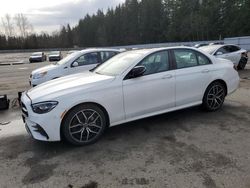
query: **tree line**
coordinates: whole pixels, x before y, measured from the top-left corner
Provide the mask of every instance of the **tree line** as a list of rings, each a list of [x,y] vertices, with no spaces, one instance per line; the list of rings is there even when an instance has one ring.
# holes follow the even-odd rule
[[[84,18],[80,19],[77,25],[71,28],[69,24],[61,28],[60,31],[49,34],[45,33],[39,34],[32,32],[28,32],[29,28],[25,26],[22,33],[19,26],[20,35],[10,35],[6,29],[5,34],[0,35],[0,49],[55,48],[70,48],[74,46],[84,47],[103,46],[110,46],[139,44],[169,42],[208,40],[215,40],[227,37],[243,36],[250,35],[250,0],[158,0],[126,0],[125,3],[121,4],[114,8],[110,8],[106,11],[98,10],[95,14],[91,15],[87,14]],[[18,21],[24,25],[29,25],[27,20],[23,24],[22,17]],[[5,22],[5,29],[6,27],[7,22]]]

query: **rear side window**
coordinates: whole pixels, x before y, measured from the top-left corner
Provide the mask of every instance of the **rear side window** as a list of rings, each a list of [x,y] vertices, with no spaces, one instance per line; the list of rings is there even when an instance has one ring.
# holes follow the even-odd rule
[[[232,46],[228,46],[230,51],[231,52],[235,52],[241,49],[237,46],[231,45]]]
[[[197,53],[197,57],[199,65],[206,65],[211,64],[211,61],[204,55],[200,53]]]
[[[177,69],[192,67],[200,65],[198,63],[198,60],[194,51],[190,50],[182,49],[175,49],[177,50],[173,50],[176,63]]]

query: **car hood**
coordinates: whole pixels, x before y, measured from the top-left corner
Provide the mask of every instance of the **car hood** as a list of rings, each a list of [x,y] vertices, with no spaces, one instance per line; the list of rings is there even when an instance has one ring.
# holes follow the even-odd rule
[[[59,66],[57,65],[53,65],[55,64],[51,65],[50,65],[39,68],[33,71],[32,70],[32,75],[46,71],[49,71],[57,68]]]
[[[103,75],[99,75],[95,73],[90,72],[86,72],[84,73],[75,74],[68,76],[67,76],[53,80],[50,81],[37,86],[31,89],[27,92],[27,94],[31,99],[33,103],[51,100],[54,100],[64,95],[78,93],[76,92],[80,91],[83,93],[82,91],[87,92],[88,89],[100,88],[101,85],[104,85],[111,82],[115,79],[115,77]]]

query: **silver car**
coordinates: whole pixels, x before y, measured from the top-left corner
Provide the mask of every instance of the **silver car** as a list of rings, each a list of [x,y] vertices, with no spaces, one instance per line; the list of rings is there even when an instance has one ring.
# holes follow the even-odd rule
[[[205,46],[198,48],[206,52],[219,58],[222,58],[227,59],[232,61],[239,71],[240,70],[244,69],[246,65],[248,60],[247,51],[243,49],[236,45],[226,44],[222,45],[213,45]]]

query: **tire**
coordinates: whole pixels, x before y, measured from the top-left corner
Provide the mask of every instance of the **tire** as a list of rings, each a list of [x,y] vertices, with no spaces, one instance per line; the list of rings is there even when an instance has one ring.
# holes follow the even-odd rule
[[[247,58],[243,57],[240,59],[240,61],[237,67],[238,70],[244,70],[247,63]]]
[[[91,104],[82,104],[84,105],[79,105],[75,107],[71,110],[69,112],[64,119],[62,123],[62,136],[70,143],[74,145],[81,146],[92,144],[96,142],[102,135],[107,126],[107,121],[106,117],[104,113],[97,105]]]
[[[206,90],[203,99],[203,105],[202,103],[203,108],[207,111],[215,111],[219,110],[222,106],[224,102],[226,95],[226,89],[224,85],[220,82],[216,82],[218,81],[211,83]]]

